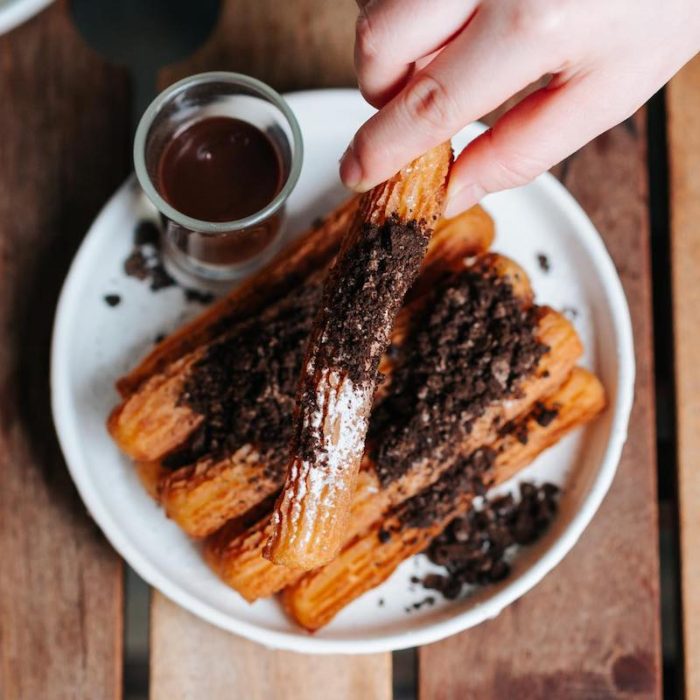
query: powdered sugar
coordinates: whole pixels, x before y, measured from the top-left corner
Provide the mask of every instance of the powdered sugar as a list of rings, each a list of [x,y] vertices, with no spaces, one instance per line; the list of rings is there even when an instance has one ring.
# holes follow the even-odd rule
[[[299,534],[298,545],[305,547],[315,530],[324,528],[323,521],[334,520],[337,497],[345,497],[345,490],[342,481],[353,479],[363,453],[373,389],[371,382],[355,383],[345,374],[333,369],[323,368],[318,379],[318,388],[313,405],[313,412],[303,416],[303,430],[311,432],[317,439],[317,453],[310,458],[304,459],[297,457],[289,467],[288,484],[294,484],[294,489],[285,491],[285,501],[290,496],[285,509],[290,530]],[[279,523],[275,512],[274,525]]]

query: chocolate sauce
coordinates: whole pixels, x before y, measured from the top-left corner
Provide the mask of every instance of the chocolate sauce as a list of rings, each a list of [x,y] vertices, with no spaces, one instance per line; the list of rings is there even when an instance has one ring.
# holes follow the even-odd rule
[[[280,159],[275,146],[263,132],[248,122],[231,117],[217,116],[196,121],[174,136],[164,149],[158,165],[158,177],[161,195],[179,212],[204,221],[217,222],[234,221],[256,213],[272,201],[282,186],[282,169]]]

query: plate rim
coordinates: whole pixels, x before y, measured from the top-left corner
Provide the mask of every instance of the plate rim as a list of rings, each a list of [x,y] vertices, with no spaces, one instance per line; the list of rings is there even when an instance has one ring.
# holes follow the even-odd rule
[[[54,0],[12,0],[5,6],[0,5],[0,36],[13,30],[36,15],[51,4]]]
[[[93,233],[108,216],[113,201],[133,187],[133,172],[105,203],[88,230],[72,262],[60,293],[55,315],[51,345],[50,382],[52,415],[66,465],[87,510],[113,548],[148,584],[179,605],[213,625],[272,648],[314,654],[362,654],[392,651],[431,643],[462,631],[494,617],[541,581],[544,576],[557,566],[574,546],[600,506],[614,478],[627,435],[627,428],[634,397],[635,363],[631,317],[621,281],[601,236],[580,205],[562,184],[547,172],[536,179],[544,194],[562,204],[581,235],[577,238],[591,256],[605,283],[605,302],[610,310],[616,333],[617,395],[608,408],[612,413],[609,437],[595,477],[579,509],[558,537],[533,565],[487,600],[469,609],[413,629],[365,639],[332,639],[315,637],[302,631],[270,630],[221,612],[172,581],[154,565],[123,534],[90,482],[89,469],[73,451],[72,432],[65,408],[71,397],[70,388],[61,370],[64,360],[68,324],[71,320],[72,302],[81,279],[82,260],[96,243]],[[342,98],[361,99],[359,91],[350,88],[309,90],[284,94],[293,101]]]

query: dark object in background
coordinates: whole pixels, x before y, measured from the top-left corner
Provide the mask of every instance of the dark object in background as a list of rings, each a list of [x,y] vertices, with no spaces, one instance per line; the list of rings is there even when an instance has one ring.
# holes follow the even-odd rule
[[[73,18],[77,28],[88,44],[112,63],[125,66],[129,69],[134,87],[132,110],[134,124],[154,96],[158,69],[173,63],[190,55],[203,44],[216,25],[220,10],[220,0],[197,0],[196,4],[188,0],[112,0],[108,2],[96,2],[92,0],[72,0],[70,4]]]

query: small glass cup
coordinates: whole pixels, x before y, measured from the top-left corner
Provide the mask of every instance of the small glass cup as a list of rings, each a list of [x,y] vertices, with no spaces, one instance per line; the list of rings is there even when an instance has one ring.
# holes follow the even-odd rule
[[[191,76],[170,86],[153,101],[140,120],[134,141],[134,159],[136,175],[145,194],[160,213],[164,224],[162,237],[164,262],[173,276],[183,283],[224,283],[243,276],[269,258],[276,250],[282,237],[285,203],[299,178],[303,155],[302,137],[296,118],[286,102],[276,91],[260,81],[245,75],[228,72],[210,72]],[[248,122],[265,133],[278,153],[281,170],[281,188],[274,198],[262,209],[239,220],[221,222],[198,220],[177,210],[163,197],[159,174],[159,163],[166,146],[185,129],[201,119],[221,116],[232,117]]]

